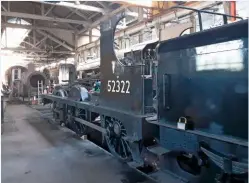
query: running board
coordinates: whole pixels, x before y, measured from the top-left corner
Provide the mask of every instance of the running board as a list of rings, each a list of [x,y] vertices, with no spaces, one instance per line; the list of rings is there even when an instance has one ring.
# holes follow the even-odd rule
[[[107,133],[105,128],[100,127],[102,126],[96,125],[94,124],[85,120],[75,117],[73,117],[75,121],[76,121],[82,124],[92,128],[103,133],[104,134],[106,134]]]

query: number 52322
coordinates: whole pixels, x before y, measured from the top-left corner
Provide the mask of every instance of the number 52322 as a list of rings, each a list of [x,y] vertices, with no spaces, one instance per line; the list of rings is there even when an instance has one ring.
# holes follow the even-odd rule
[[[121,80],[108,80],[107,86],[107,90],[108,92],[123,93],[128,93],[129,95],[130,91],[130,81],[126,80],[127,81]]]

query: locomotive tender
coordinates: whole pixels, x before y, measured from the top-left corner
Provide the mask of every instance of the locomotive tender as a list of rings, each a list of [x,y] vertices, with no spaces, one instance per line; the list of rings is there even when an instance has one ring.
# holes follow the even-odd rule
[[[116,56],[113,45],[115,28],[119,21],[126,14],[122,13],[101,24],[100,50],[101,62],[100,66],[101,76],[101,88],[99,96],[90,95],[84,87],[74,85],[66,95],[64,89],[59,89],[52,95],[43,95],[44,104],[52,102],[55,118],[75,131],[79,135],[89,134],[89,129],[94,129],[101,132],[103,141],[108,147],[111,153],[132,166],[139,168],[144,167],[151,167],[152,171],[149,175],[158,181],[172,183],[189,182],[194,183],[198,182],[205,183],[218,182],[223,183],[248,182],[248,49],[248,21],[244,20],[203,31],[164,41],[147,44],[137,53],[131,51],[131,56],[120,59]],[[153,80],[156,76],[157,107],[154,107],[153,96]],[[156,75],[151,68],[157,67]]]

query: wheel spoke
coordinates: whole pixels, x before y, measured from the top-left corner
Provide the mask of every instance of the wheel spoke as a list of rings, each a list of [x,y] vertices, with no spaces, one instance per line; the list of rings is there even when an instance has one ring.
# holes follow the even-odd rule
[[[121,154],[121,157],[123,155],[122,150],[121,146],[122,148],[121,141],[119,139],[118,143],[119,141],[118,146],[119,154]]]
[[[107,124],[113,123],[107,120],[105,122],[109,123]]]
[[[126,149],[122,138],[121,141],[121,142],[123,150],[125,157],[127,157],[127,154]]]
[[[114,143],[115,138],[110,138],[112,139],[109,139],[111,145],[115,144]]]
[[[75,130],[76,134],[81,136],[85,134],[86,134],[86,128],[87,130],[86,126],[74,120],[74,125],[73,123]],[[78,108],[79,109],[75,109],[75,117],[82,119],[84,119],[84,116],[82,114],[82,110]]]
[[[121,134],[123,137],[127,135],[123,132],[121,132]]]
[[[126,135],[126,131],[124,126],[123,126],[121,122],[113,119],[107,119],[105,125],[109,132],[107,136],[106,134],[106,141],[109,148],[111,152],[112,153],[117,156],[123,160],[127,161],[130,160],[132,153],[131,149],[125,139],[123,139]]]
[[[85,115],[84,110],[80,109],[78,109],[77,113],[77,117],[82,118],[80,119],[85,119]]]
[[[117,138],[116,143],[116,145],[117,153],[121,155],[122,158],[122,155],[120,153],[120,143],[118,142],[120,142]]]
[[[114,148],[115,150],[118,154],[117,143],[117,139],[115,137],[115,141]]]
[[[123,139],[127,147],[127,150],[128,148],[131,153],[132,151],[128,143],[128,142]]]

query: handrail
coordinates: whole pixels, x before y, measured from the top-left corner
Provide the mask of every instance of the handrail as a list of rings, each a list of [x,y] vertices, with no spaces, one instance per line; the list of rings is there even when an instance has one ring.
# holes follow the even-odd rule
[[[176,8],[182,9],[193,10],[191,11],[197,12],[198,16],[199,23],[200,29],[201,32],[203,30],[202,21],[201,13],[205,13],[210,14],[223,16],[223,20],[224,24],[227,24],[227,18],[230,17],[237,18],[243,20],[243,18],[238,16],[234,16],[226,14],[221,13],[213,12],[202,10],[200,10],[188,7],[182,6],[176,6],[169,8],[172,9],[178,9]]]

